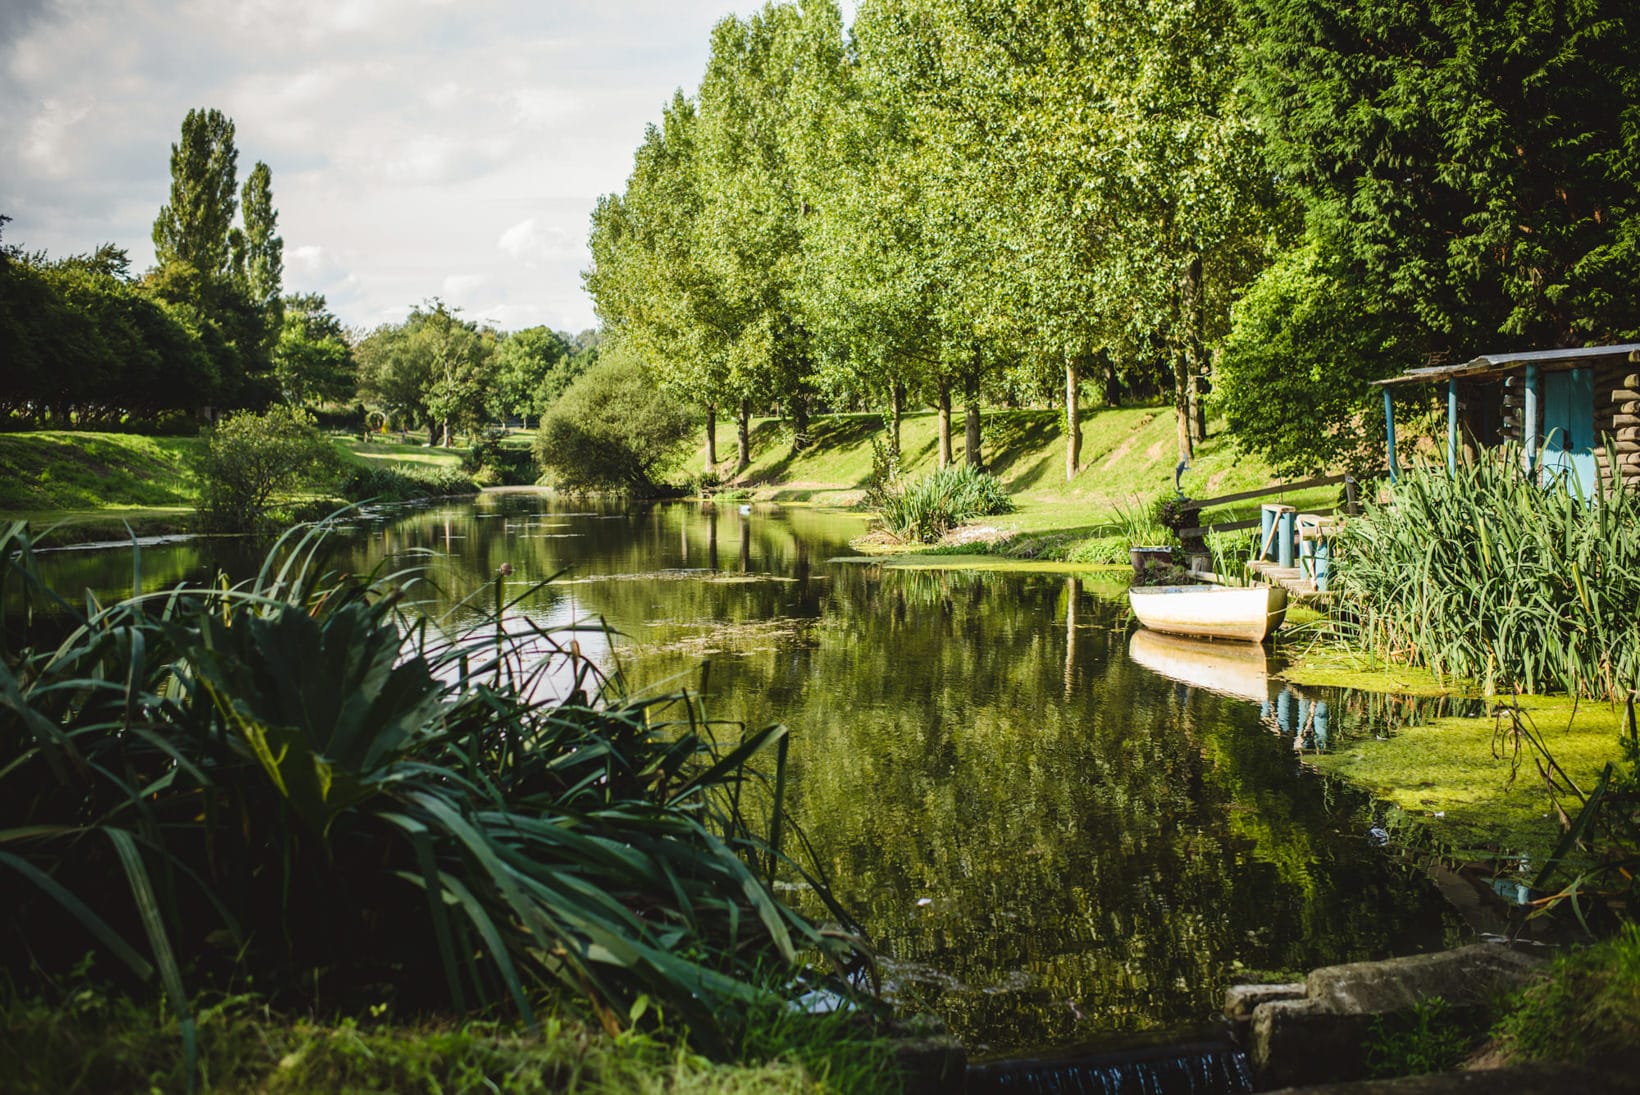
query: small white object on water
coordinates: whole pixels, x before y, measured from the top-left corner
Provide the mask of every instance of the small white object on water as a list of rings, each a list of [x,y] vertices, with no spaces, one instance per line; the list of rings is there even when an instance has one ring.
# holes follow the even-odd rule
[[[923,908],[932,904],[932,899],[928,897],[922,897],[917,900],[916,905],[919,908]]]
[[[738,512],[742,515],[749,515],[751,512],[751,506],[748,504],[741,504],[738,508]]]

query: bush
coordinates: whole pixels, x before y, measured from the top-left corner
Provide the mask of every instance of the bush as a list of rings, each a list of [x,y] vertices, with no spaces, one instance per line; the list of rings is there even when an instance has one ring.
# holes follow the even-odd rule
[[[650,497],[662,491],[661,478],[673,465],[696,428],[698,420],[682,400],[661,391],[650,371],[628,356],[606,356],[575,380],[544,418],[535,442],[535,457],[555,486],[570,492],[620,491]]]
[[[528,1023],[542,994],[583,999],[606,1029],[624,1028],[652,1004],[708,1047],[724,1044],[747,1013],[822,985],[850,994],[844,975],[859,970],[858,937],[820,928],[776,898],[770,883],[776,864],[793,873],[828,918],[849,924],[824,885],[781,852],[783,772],[765,782],[750,761],[786,731],[702,723],[687,696],[624,697],[571,644],[495,616],[452,638],[399,615],[404,576],[319,578],[320,534],[280,542],[255,580],[234,590],[211,584],[82,608],[41,584],[23,525],[0,530],[0,585],[27,602],[56,608],[51,636],[39,636],[41,614],[7,613],[0,636],[0,830],[8,833],[0,857],[7,912],[0,934],[0,964],[32,992],[73,970],[92,946],[138,983],[163,984],[174,1015],[188,1016],[191,992],[251,985],[275,1008],[392,1006],[406,1015],[512,1006]],[[542,681],[563,681],[563,698],[539,696]],[[815,957],[837,976],[809,968]]]
[[[230,414],[202,434],[206,444],[199,471],[203,485],[200,512],[204,526],[215,531],[246,532],[263,530],[277,522],[279,507],[297,503],[304,497],[330,490],[341,466],[335,447],[322,435],[310,417],[298,409],[277,404],[264,413],[245,411]]]
[[[389,467],[373,465],[353,468],[345,474],[339,486],[340,494],[349,501],[371,501],[394,502],[474,493],[478,488],[472,477],[457,468],[402,464]]]
[[[946,531],[972,518],[1012,512],[1015,507],[998,479],[969,465],[949,466],[910,484],[891,483],[882,489],[877,513],[885,528],[903,542],[935,543]]]
[[[476,438],[460,462],[461,470],[482,486],[509,485],[513,486],[534,484],[539,474],[530,451],[524,448],[505,445],[503,431],[487,430]]]

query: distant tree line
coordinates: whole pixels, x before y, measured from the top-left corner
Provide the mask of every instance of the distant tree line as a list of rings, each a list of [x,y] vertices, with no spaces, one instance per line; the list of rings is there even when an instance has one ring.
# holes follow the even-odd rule
[[[1067,476],[1078,470],[1079,403],[1169,393],[1183,456],[1202,435],[1214,400],[1242,442],[1292,471],[1370,455],[1377,438],[1369,381],[1406,367],[1494,349],[1567,345],[1640,334],[1640,221],[1640,24],[1623,0],[1466,0],[1432,7],[1407,0],[1122,0],[1094,5],[1064,0],[862,0],[847,31],[834,0],[775,4],[718,23],[698,92],[676,94],[638,148],[625,190],[602,198],[594,214],[586,283],[609,338],[645,361],[660,383],[703,409],[710,464],[718,417],[738,420],[742,467],[752,413],[782,413],[800,449],[816,409],[879,409],[896,441],[898,417],[911,404],[938,408],[941,463],[954,459],[953,406],[966,407],[966,460],[981,464],[981,401],[1062,405],[1067,413]]]
[[[0,243],[0,420],[64,428],[195,428],[200,418],[280,403],[296,407],[352,406],[349,416],[363,420],[362,400],[398,425],[428,428],[430,440],[449,441],[452,432],[471,432],[485,421],[538,419],[596,354],[597,334],[564,335],[540,326],[509,334],[478,327],[435,299],[403,321],[363,333],[346,331],[321,294],[282,292],[283,252],[268,165],[257,162],[242,186],[238,183],[234,123],[217,110],[189,110],[171,154],[171,188],[152,226],[156,265],[138,277],[125,251],[113,244],[59,259]]]

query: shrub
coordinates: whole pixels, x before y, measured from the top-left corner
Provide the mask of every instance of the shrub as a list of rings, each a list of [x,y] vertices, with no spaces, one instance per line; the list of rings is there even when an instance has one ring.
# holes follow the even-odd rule
[[[989,474],[965,464],[949,466],[910,484],[892,483],[882,489],[878,510],[879,518],[887,530],[903,542],[935,543],[949,529],[976,517],[1012,512],[1016,508],[998,479]]]
[[[460,462],[461,470],[481,486],[534,484],[539,474],[529,449],[505,445],[503,431],[487,430],[476,438]]]
[[[244,532],[261,530],[276,522],[278,507],[294,503],[304,496],[329,490],[341,465],[337,451],[302,410],[277,404],[263,413],[244,411],[228,415],[203,433],[205,444],[200,470],[203,487],[199,513],[205,526],[215,531]]]
[[[1390,490],[1388,504],[1371,506],[1345,527],[1333,569],[1337,588],[1356,617],[1359,640],[1379,656],[1429,667],[1440,674],[1475,678],[1490,687],[1517,687],[1532,692],[1561,689],[1576,695],[1620,698],[1640,672],[1640,492],[1622,482],[1587,501],[1561,486],[1545,487],[1521,472],[1517,451],[1508,451],[1457,467],[1407,471]]]
[[[498,614],[473,631],[450,637],[399,615],[404,583],[416,576],[320,578],[314,561],[323,537],[286,535],[251,583],[140,594],[105,608],[63,600],[40,581],[24,525],[0,529],[0,589],[55,614],[49,635],[39,634],[44,613],[8,612],[0,636],[0,820],[0,873],[7,898],[0,967],[42,982],[74,968],[89,946],[112,958],[134,982],[160,982],[176,1015],[187,1017],[190,990],[253,985],[275,1007],[392,1005],[406,1014],[511,1006],[528,1022],[541,993],[582,998],[607,1029],[623,1028],[652,1003],[710,1047],[748,1010],[825,983],[842,992],[860,957],[855,935],[822,930],[774,897],[770,882],[777,863],[796,874],[827,916],[848,925],[825,886],[782,853],[783,748],[768,782],[750,764],[786,732],[702,723],[687,696],[625,697],[571,643]],[[840,978],[807,966],[813,955]]]
[[[1441,996],[1421,998],[1406,1012],[1384,1014],[1372,1020],[1364,1047],[1369,1078],[1382,1078],[1423,1075],[1448,1071],[1456,1067],[1478,1039],[1477,1032],[1470,1029],[1456,1009],[1450,1008]]]
[[[351,468],[342,479],[338,490],[349,501],[381,501],[390,502],[475,493],[478,486],[470,476],[456,468],[413,465],[373,466]]]
[[[660,389],[649,369],[625,355],[604,357],[574,381],[544,417],[535,442],[535,456],[555,486],[570,492],[622,491],[649,497],[661,491],[661,477],[672,466],[698,424],[687,404]]]

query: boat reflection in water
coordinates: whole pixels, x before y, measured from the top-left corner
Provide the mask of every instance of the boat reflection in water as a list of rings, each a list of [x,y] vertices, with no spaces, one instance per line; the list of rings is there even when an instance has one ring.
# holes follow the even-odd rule
[[[1328,743],[1331,713],[1327,702],[1273,674],[1270,653],[1261,645],[1249,643],[1225,643],[1164,634],[1142,628],[1134,632],[1129,643],[1129,658],[1141,667],[1183,685],[1259,704],[1261,720],[1271,729],[1292,740],[1295,750],[1312,749],[1324,752]]]

